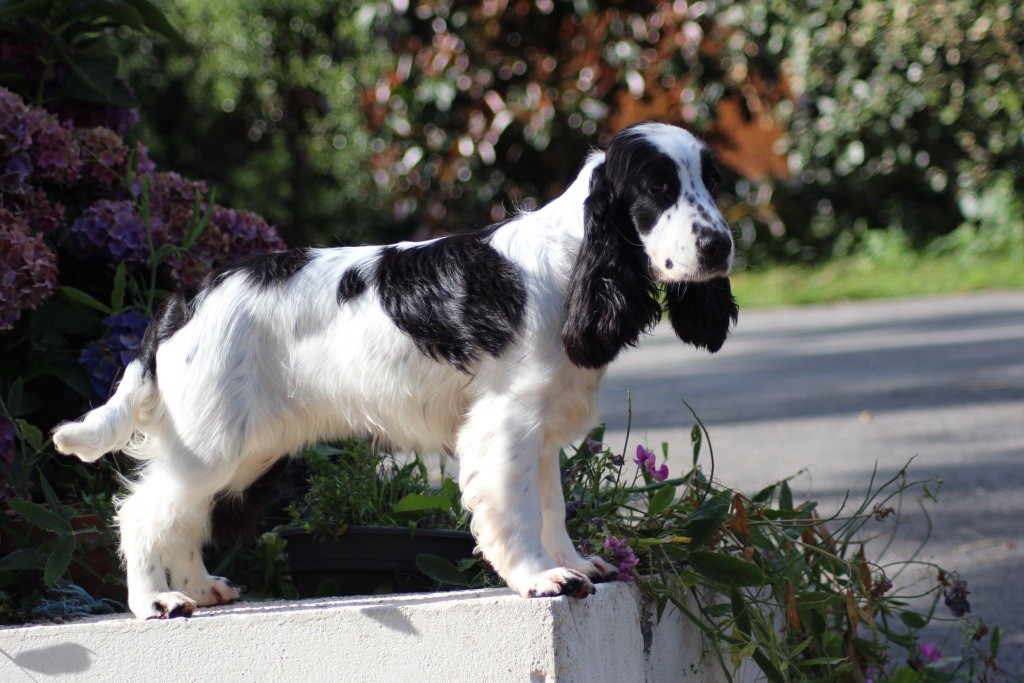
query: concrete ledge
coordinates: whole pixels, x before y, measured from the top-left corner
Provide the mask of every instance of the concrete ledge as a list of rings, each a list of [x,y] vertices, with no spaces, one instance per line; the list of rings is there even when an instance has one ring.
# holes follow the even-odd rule
[[[240,604],[199,610],[191,619],[139,622],[118,614],[57,625],[0,628],[0,681],[275,681],[617,681],[723,681],[727,678],[708,653],[698,630],[672,609],[657,624],[653,608],[633,585],[617,583],[598,586],[597,594],[581,602],[564,598],[525,600],[503,589],[441,593]]]

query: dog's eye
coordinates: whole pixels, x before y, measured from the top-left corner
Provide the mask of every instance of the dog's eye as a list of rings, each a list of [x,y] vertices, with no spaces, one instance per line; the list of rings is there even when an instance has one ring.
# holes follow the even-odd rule
[[[668,184],[663,181],[656,181],[651,183],[649,187],[650,191],[655,194],[664,194],[668,189]]]

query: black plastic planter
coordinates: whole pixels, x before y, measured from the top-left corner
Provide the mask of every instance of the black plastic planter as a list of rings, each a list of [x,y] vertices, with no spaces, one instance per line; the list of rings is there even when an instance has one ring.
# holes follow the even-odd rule
[[[414,558],[423,553],[438,555],[454,564],[472,556],[475,543],[469,532],[448,530],[353,526],[336,538],[320,539],[298,528],[286,528],[279,533],[287,541],[287,552],[291,573],[301,597],[369,595],[379,592],[383,588],[392,593],[420,592],[433,589],[436,583],[418,570]]]

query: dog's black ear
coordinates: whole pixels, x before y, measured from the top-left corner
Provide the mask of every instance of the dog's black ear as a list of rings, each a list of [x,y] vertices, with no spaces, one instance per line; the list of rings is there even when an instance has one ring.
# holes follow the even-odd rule
[[[571,362],[580,367],[599,368],[609,364],[625,346],[635,344],[640,335],[656,323],[661,313],[656,287],[650,278],[647,258],[635,229],[629,220],[618,216],[614,191],[608,178],[606,165],[602,163],[594,169],[590,183],[590,193],[584,204],[584,237],[573,268],[565,305],[565,319],[562,331],[563,347]]]
[[[730,328],[738,319],[738,307],[732,294],[730,282],[727,277],[719,277],[703,283],[674,283],[667,286],[665,299],[667,311],[674,331],[681,340],[698,348],[704,348],[713,353],[718,351],[724,343]]]

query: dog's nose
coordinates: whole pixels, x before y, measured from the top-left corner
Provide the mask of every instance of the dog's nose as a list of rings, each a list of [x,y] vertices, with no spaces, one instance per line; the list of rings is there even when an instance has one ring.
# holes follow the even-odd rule
[[[732,250],[732,240],[728,235],[717,233],[704,233],[698,237],[697,244],[700,261],[704,267],[710,270],[721,270],[725,268]]]

